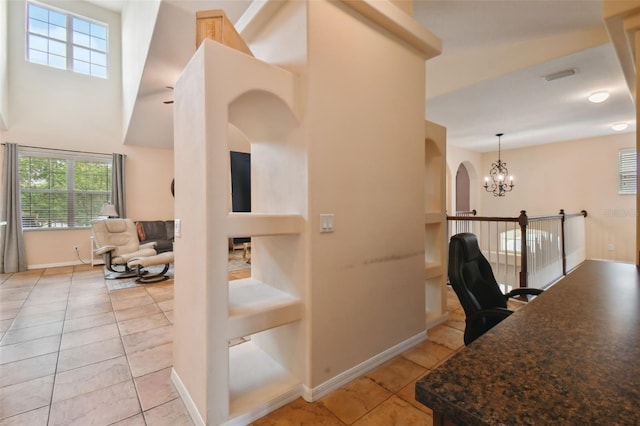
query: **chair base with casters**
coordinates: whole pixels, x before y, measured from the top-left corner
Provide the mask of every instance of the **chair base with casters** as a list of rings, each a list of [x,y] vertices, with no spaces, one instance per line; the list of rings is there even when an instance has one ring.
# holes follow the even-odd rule
[[[106,274],[104,278],[108,280],[119,279],[123,279],[137,277],[139,273],[137,270],[128,266],[128,262],[134,259],[140,259],[136,256],[154,257],[156,254],[155,250],[151,249],[145,249],[132,253],[133,257],[129,256],[120,256],[119,261],[124,261],[124,264],[114,263],[111,252],[107,252],[103,253],[105,260],[105,268],[112,273]],[[146,271],[142,272],[146,274]]]
[[[533,288],[517,288],[506,294],[502,293],[497,283],[490,264],[481,252],[475,235],[470,233],[460,233],[451,237],[449,248],[449,263],[448,268],[449,280],[464,310],[466,316],[464,338],[465,346],[469,344],[513,313],[507,306],[507,300],[512,297],[523,296],[536,296],[542,293],[542,290]]]
[[[137,258],[130,260],[127,264],[128,268],[134,269],[137,277],[136,282],[141,283],[155,283],[164,281],[170,278],[169,276],[165,275],[174,259],[174,252],[165,252],[163,253],[152,256]],[[152,274],[142,268],[158,265],[164,265],[164,267],[160,273]]]

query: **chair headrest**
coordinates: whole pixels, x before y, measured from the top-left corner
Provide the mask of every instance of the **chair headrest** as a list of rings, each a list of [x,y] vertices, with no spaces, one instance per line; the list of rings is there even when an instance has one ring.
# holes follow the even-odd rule
[[[476,235],[471,233],[460,233],[451,237],[452,242],[457,241],[462,246],[463,256],[466,261],[474,260],[482,256],[478,243]]]
[[[127,223],[125,219],[108,219],[103,221],[106,229],[109,233],[121,233],[127,231]]]

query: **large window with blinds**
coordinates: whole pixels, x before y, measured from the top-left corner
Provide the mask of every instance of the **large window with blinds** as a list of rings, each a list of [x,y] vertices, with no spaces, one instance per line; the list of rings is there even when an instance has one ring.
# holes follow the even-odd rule
[[[92,221],[98,217],[102,205],[111,199],[112,179],[112,155],[73,153],[69,152],[26,148],[21,147],[19,151],[19,166],[22,220],[23,229],[79,228],[90,227]]]
[[[637,191],[637,156],[636,149],[632,148],[628,148],[619,150],[619,178],[618,193],[621,195],[635,195]]]

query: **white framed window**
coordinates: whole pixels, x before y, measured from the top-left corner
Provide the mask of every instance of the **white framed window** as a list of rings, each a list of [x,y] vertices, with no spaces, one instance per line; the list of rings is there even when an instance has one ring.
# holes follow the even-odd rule
[[[20,197],[23,229],[76,228],[90,227],[92,220],[98,218],[101,207],[111,199],[112,179],[112,155],[102,154],[78,153],[34,148],[20,147],[19,153]]]
[[[619,150],[619,178],[618,193],[621,195],[635,195],[637,191],[637,156],[636,149],[632,148],[627,148]]]
[[[41,64],[57,68],[71,70],[75,72],[107,79],[108,29],[106,24],[36,3],[27,2],[27,26],[26,55],[29,62]]]

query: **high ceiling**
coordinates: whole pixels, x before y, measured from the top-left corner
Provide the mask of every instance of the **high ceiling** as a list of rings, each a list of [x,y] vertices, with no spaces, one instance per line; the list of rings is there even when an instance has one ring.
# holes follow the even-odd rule
[[[600,1],[586,0],[569,1],[561,0],[450,1],[415,1],[414,17],[443,40],[443,54],[427,63],[426,117],[446,127],[448,144],[483,152],[497,150],[496,133],[504,133],[502,140],[503,149],[600,136],[616,133],[610,126],[615,122],[625,122],[630,125],[624,132],[635,131],[635,109],[613,49],[609,42],[602,20],[602,5]],[[598,90],[608,90],[612,95],[606,102],[599,104],[588,103],[587,96]],[[564,70],[575,70],[574,76],[546,82],[544,76]],[[450,83],[465,65],[470,71],[454,83]]]
[[[448,144],[483,152],[496,150],[496,133],[504,133],[503,149],[606,135],[615,133],[610,127],[615,121],[631,124],[626,131],[635,131],[635,110],[612,47],[608,43],[601,17],[601,2],[592,0],[452,0],[436,1],[415,0],[414,17],[443,41],[443,54],[427,62],[426,118],[447,127]],[[167,148],[172,147],[172,107],[162,102],[171,99],[171,91],[164,86],[171,86],[195,50],[195,29],[193,25],[195,11],[222,8],[234,23],[252,1],[248,0],[209,1],[163,0],[126,143]],[[590,93],[605,89],[611,92],[609,100],[600,104],[591,104],[585,100]],[[547,83],[545,75],[567,69],[575,69],[575,75]],[[123,4],[121,0],[94,0],[117,9]]]

